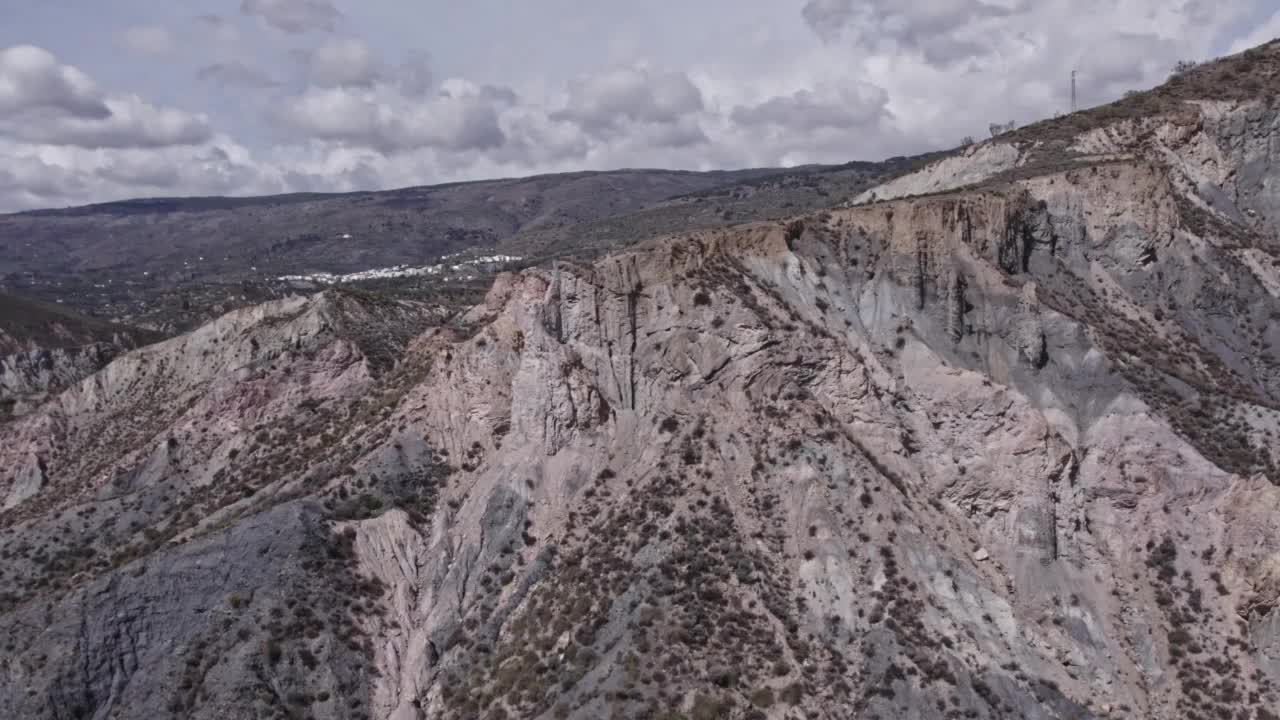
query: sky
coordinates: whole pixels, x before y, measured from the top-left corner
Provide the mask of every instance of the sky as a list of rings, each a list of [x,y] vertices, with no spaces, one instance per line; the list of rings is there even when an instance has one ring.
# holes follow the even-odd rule
[[[1069,109],[1070,69],[1078,70],[1080,104],[1088,107],[1164,81],[1178,59],[1206,60],[1280,36],[1280,0],[649,0],[643,3],[596,0],[0,0],[0,212],[138,197],[362,190],[585,169],[658,167],[696,170],[872,160],[955,146],[963,136],[982,137],[991,122],[1030,122]]]

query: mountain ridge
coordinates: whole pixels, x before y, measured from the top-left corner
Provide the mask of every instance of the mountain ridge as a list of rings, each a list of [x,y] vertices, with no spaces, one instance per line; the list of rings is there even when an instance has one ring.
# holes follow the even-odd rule
[[[273,198],[215,199],[224,208],[183,211],[182,200],[141,201],[141,213],[112,214],[97,206],[62,212],[0,216],[0,287],[116,321],[171,332],[190,329],[232,308],[309,288],[283,278],[324,272],[339,275],[398,265],[426,266],[456,254],[516,256],[529,265],[559,257],[595,255],[664,232],[780,216],[829,204],[831,196],[848,197],[880,178],[902,171],[931,155],[873,163],[700,173],[683,171],[584,172],[325,197],[294,196],[294,202],[272,204]],[[435,291],[402,283],[381,289],[431,294]],[[107,282],[94,281],[93,274],[106,274]]]
[[[0,645],[0,701],[27,717],[597,718],[791,718],[1274,719],[1280,670],[1280,365],[1280,256],[1273,233],[1280,211],[1273,170],[1280,111],[1270,96],[1186,105],[1081,131],[1064,144],[995,138],[878,185],[858,203],[725,227],[693,228],[497,275],[479,303],[459,309],[342,288],[238,309],[192,332],[131,352],[0,429]]]

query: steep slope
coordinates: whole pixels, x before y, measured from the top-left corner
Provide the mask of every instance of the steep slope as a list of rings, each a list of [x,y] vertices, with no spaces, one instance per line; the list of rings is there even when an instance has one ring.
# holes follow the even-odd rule
[[[0,702],[21,717],[601,718],[1275,718],[1280,701],[1280,368],[1280,252],[1270,223],[1271,147],[1280,147],[1272,100],[1250,97],[1171,107],[1073,135],[1069,158],[1039,163],[1035,144],[989,143],[876,191],[883,200],[802,217],[658,238],[590,262],[565,261],[499,277],[482,304],[443,325],[427,306],[336,291],[239,310],[193,333],[131,353],[0,430],[0,536],[6,592],[0,616]]]
[[[160,335],[149,331],[112,324],[78,314],[68,309],[0,293],[0,418],[20,412],[34,405],[47,394],[61,389],[97,371],[122,352],[158,340]]]
[[[190,334],[132,352],[6,428],[0,453],[3,539],[4,683],[5,706],[18,717],[166,716],[202,704],[203,712],[250,716],[257,691],[284,705],[296,693],[318,685],[343,699],[368,696],[370,679],[362,657],[372,649],[353,620],[373,607],[353,603],[380,590],[372,580],[358,582],[346,567],[351,541],[332,534],[322,521],[329,513],[307,484],[326,479],[377,439],[340,432],[349,415],[370,412],[364,397],[413,337],[435,321],[432,308],[333,291],[310,298],[292,298],[235,312]],[[301,656],[304,668],[277,667],[285,637],[326,642]],[[371,508],[345,501],[337,510],[355,517]],[[420,491],[407,487],[400,500]]]

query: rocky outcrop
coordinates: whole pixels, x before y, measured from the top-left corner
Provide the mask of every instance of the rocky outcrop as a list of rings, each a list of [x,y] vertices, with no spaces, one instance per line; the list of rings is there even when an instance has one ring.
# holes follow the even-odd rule
[[[1275,255],[1264,233],[1208,205],[1172,157],[1136,140],[1104,148],[1108,160],[1005,175],[997,182],[843,208],[803,218],[657,239],[588,263],[568,262],[499,277],[484,302],[442,326],[417,304],[332,292],[240,310],[189,334],[129,354],[0,429],[4,594],[0,596],[0,702],[27,717],[310,716],[318,718],[879,717],[1165,718],[1227,716],[1266,720],[1276,705],[1280,531],[1276,333]],[[937,186],[923,176],[901,186]]]
[[[0,421],[27,412],[50,395],[98,371],[121,353],[161,339],[153,332],[117,325],[79,315],[61,306],[47,305],[0,293]]]
[[[20,413],[39,403],[49,392],[59,390],[99,370],[122,351],[121,346],[110,344],[94,344],[75,348],[58,348],[33,350],[0,357],[0,405],[8,405],[12,414]]]
[[[1039,305],[1036,294],[1035,283],[1028,283],[1022,287],[1017,309],[1018,318],[1011,338],[1011,342],[1025,362],[1038,369],[1044,366],[1048,361],[1045,331],[1039,315]]]
[[[959,154],[940,159],[921,171],[904,175],[866,191],[852,200],[855,204],[949,191],[954,189],[979,183],[1017,166],[1022,158],[1018,148],[1012,144],[1003,142],[988,142],[970,146]]]

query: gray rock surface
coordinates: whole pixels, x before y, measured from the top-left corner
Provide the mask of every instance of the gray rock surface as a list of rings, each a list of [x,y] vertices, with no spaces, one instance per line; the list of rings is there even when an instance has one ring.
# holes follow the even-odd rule
[[[1206,123],[1133,135],[1126,124],[1076,139],[1107,162],[1069,165],[930,195],[858,205],[793,220],[663,237],[589,263],[567,262],[499,277],[484,302],[442,326],[420,305],[334,291],[239,310],[189,334],[130,353],[0,429],[0,642],[0,705],[27,717],[602,718],[1274,718],[1280,667],[1280,497],[1277,245],[1265,228],[1239,219],[1270,212],[1264,182],[1207,196],[1184,160],[1196,148],[1248,146],[1222,162],[1261,153],[1259,110],[1205,106]]]
[[[121,353],[161,339],[156,333],[113,324],[78,314],[66,307],[39,303],[0,292],[0,421],[29,411],[50,395],[96,372]]]
[[[120,346],[103,342],[75,348],[59,348],[31,350],[0,357],[0,403],[10,404],[10,414],[20,414],[36,405],[52,391],[57,391],[99,370],[123,350]]]

